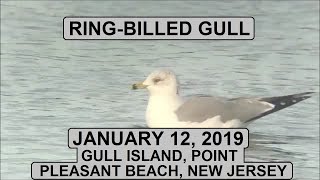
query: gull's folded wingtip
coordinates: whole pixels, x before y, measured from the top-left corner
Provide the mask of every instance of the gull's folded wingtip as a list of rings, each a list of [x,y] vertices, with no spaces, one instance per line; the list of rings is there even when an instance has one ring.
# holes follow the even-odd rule
[[[316,92],[303,92],[305,93],[300,93],[283,96],[272,97],[262,98],[261,100],[272,104],[276,106],[275,107],[272,111],[277,111],[284,108],[288,107],[297,103],[301,101],[303,101],[311,97]]]
[[[248,121],[250,121],[254,120],[269,114],[276,112],[280,110],[288,107],[298,103],[311,97],[317,92],[302,92],[304,93],[300,93],[283,96],[269,97],[261,98],[260,101],[263,101],[272,104],[274,107],[270,110],[263,113],[259,116],[253,118]]]

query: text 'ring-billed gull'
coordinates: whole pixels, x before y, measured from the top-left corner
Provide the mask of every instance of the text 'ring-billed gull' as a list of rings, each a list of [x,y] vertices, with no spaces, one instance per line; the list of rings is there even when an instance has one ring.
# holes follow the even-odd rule
[[[146,114],[146,119],[148,127],[155,128],[232,128],[245,127],[254,120],[292,105],[311,97],[312,92],[308,92],[284,96],[260,98],[235,98],[231,99],[218,97],[206,96],[195,96],[185,100],[180,97],[177,77],[171,70],[158,70],[149,75],[144,82],[134,84],[131,88],[136,89],[146,88],[149,92],[149,99]]]

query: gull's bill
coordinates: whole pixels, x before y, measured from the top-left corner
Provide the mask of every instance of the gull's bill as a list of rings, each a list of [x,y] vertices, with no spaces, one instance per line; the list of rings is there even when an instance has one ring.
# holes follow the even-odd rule
[[[136,83],[132,85],[132,89],[134,90],[138,89],[142,89],[147,88],[147,85],[144,85],[143,82],[138,82],[140,83]]]
[[[251,123],[252,121],[300,102],[311,97],[312,92],[308,92],[284,96],[269,97],[263,98],[243,98],[245,97],[231,99],[211,96],[194,96],[184,100],[179,94],[179,84],[176,76],[171,70],[158,70],[149,75],[144,82],[133,84],[132,89],[137,89],[146,88],[149,92],[149,99],[146,114],[147,125],[152,128],[231,128],[244,127]]]

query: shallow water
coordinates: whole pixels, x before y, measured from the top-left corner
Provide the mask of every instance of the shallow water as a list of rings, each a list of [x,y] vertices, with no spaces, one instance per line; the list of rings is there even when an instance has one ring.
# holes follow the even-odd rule
[[[275,96],[307,91],[319,91],[319,1],[231,1],[225,2],[211,1],[195,2],[191,1],[157,2],[106,2],[96,1],[92,2],[48,1],[1,1],[1,168],[2,179],[30,179],[30,166],[32,161],[52,161],[75,160],[75,151],[67,148],[67,129],[73,127],[130,127],[144,124],[144,112],[147,101],[147,93],[143,91],[130,91],[130,84],[142,80],[152,71],[160,67],[172,68],[179,76],[183,95],[204,94],[233,97],[242,96]],[[256,21],[256,37],[251,41],[67,41],[62,38],[62,18],[68,15],[126,15],[130,16],[167,15],[253,16]],[[250,147],[246,152],[247,160],[274,161],[293,161],[295,179],[319,179],[319,93],[312,98],[286,109],[260,119],[249,126],[251,134]]]

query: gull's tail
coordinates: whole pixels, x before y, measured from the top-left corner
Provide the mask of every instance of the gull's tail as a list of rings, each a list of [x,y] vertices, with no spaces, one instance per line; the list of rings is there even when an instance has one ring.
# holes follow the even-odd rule
[[[307,99],[311,97],[315,92],[303,92],[305,93],[294,94],[285,96],[271,97],[261,98],[258,100],[262,101],[267,102],[275,106],[274,107],[274,108],[270,110],[263,113],[257,117],[253,117],[255,118],[248,120],[251,121],[267,115],[285,108],[293,105],[299,102]]]

